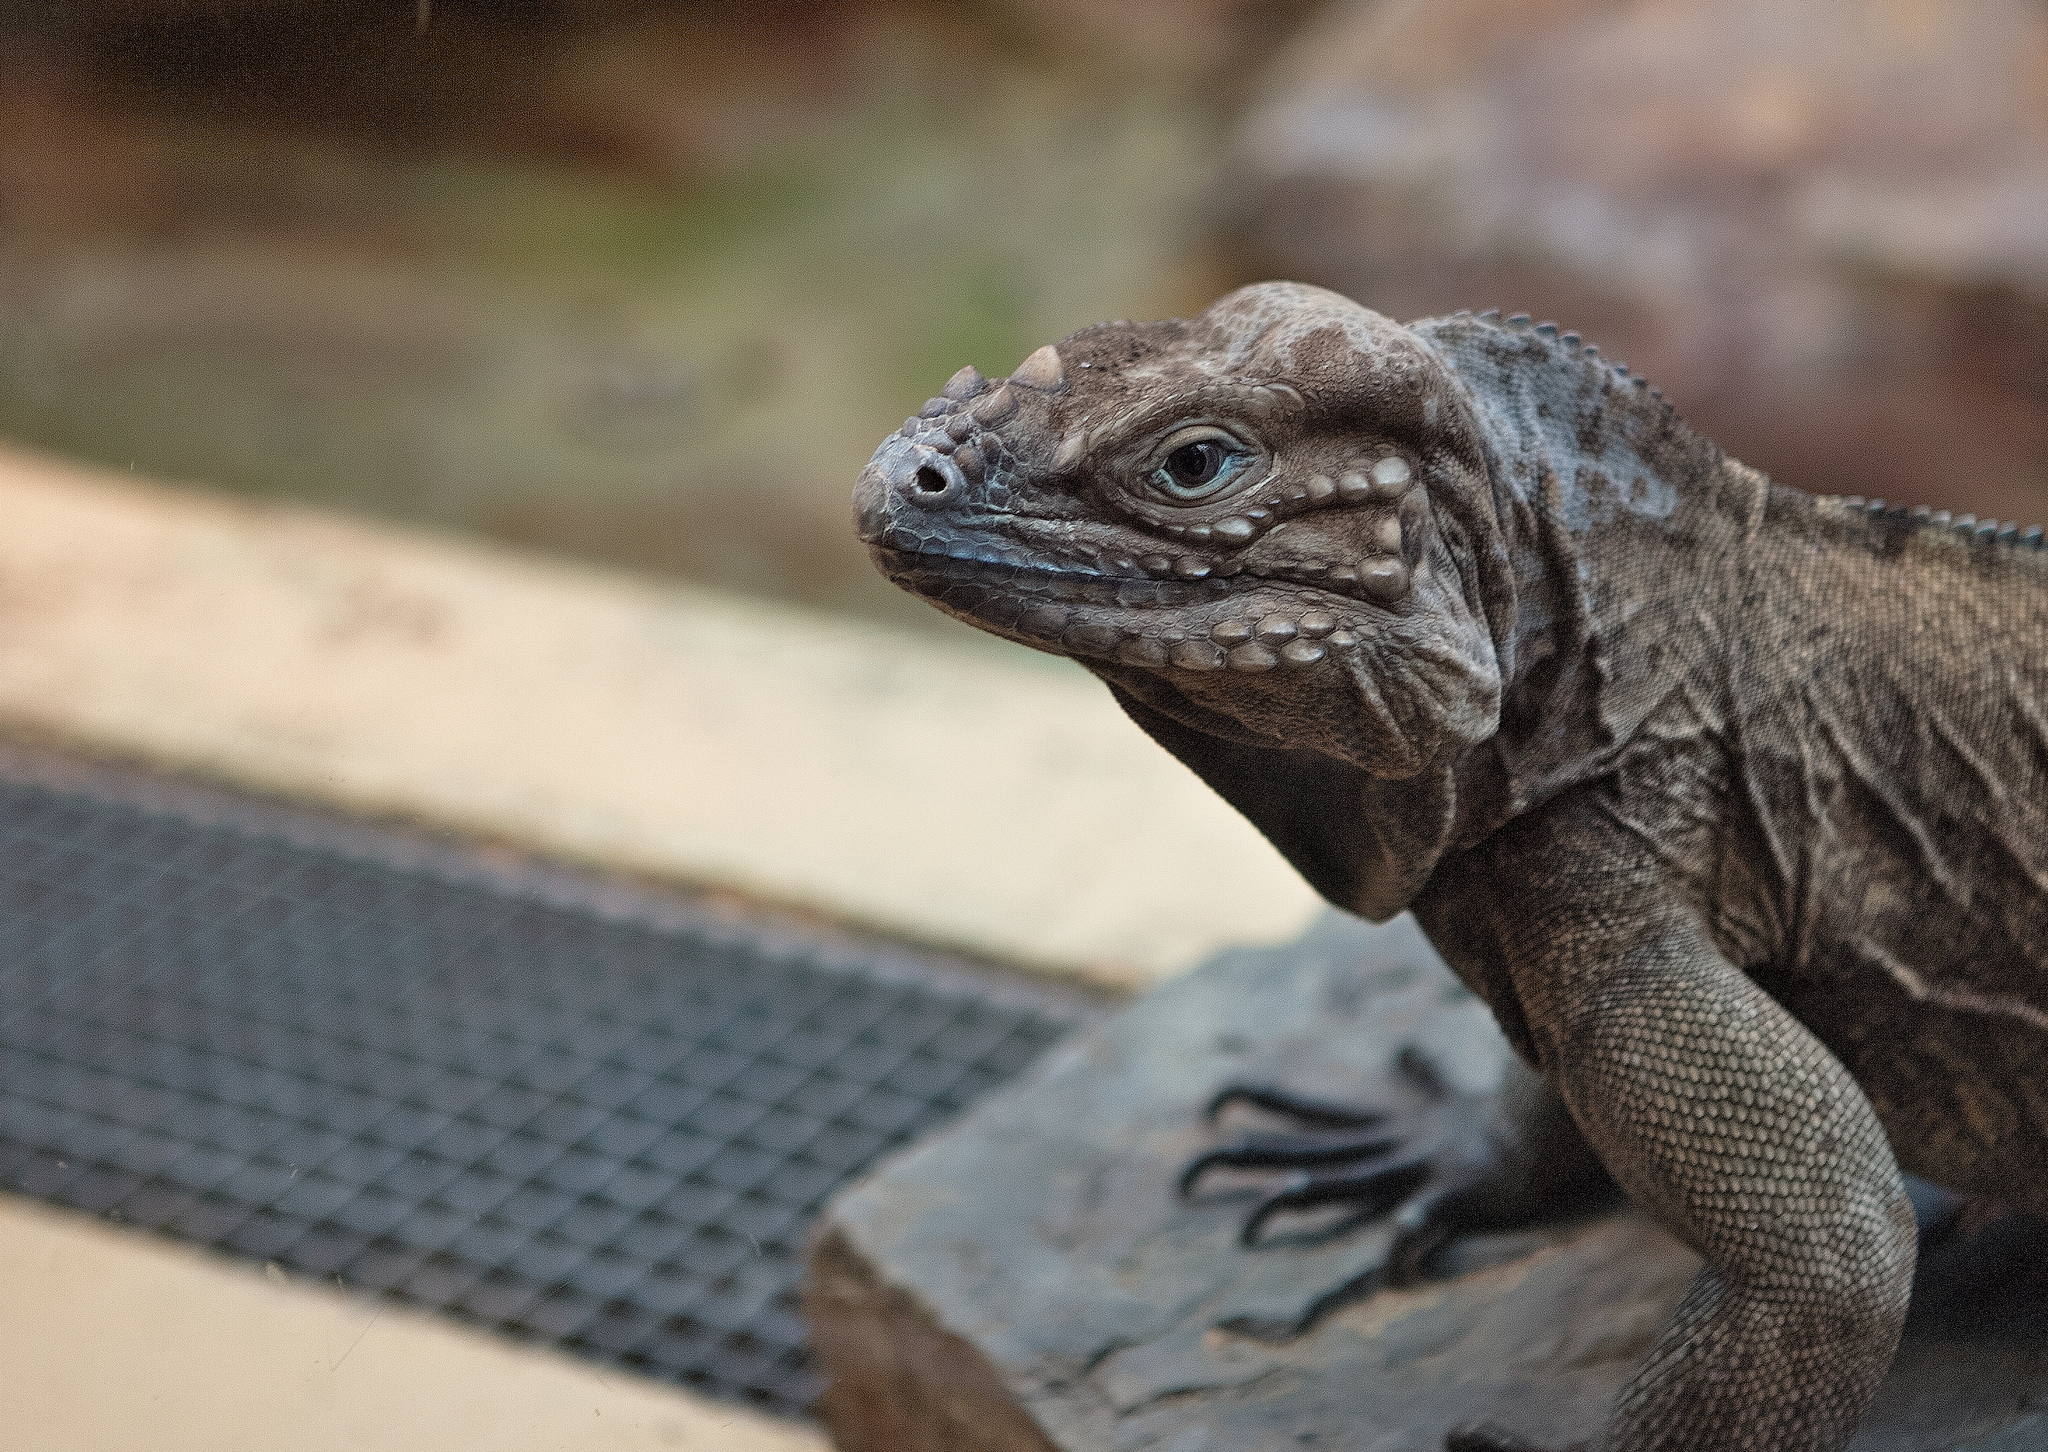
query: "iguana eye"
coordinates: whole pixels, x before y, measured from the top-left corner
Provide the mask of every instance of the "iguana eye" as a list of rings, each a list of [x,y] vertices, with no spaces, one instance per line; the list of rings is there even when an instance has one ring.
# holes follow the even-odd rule
[[[1182,431],[1164,441],[1159,461],[1147,477],[1150,483],[1175,501],[1188,502],[1210,497],[1234,480],[1258,457],[1230,435],[1218,429],[1205,428]]]

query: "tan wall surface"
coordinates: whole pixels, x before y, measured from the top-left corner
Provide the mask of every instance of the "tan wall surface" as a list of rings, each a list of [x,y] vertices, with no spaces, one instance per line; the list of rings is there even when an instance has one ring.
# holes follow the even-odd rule
[[[1101,686],[1068,664],[944,646],[844,621],[281,507],[263,507],[141,485],[33,457],[0,453],[0,729],[39,733],[361,811],[410,817],[620,867],[731,887],[1001,958],[1135,985],[1154,980],[1231,941],[1280,940],[1307,922],[1312,896],[1261,837],[1120,715]]]

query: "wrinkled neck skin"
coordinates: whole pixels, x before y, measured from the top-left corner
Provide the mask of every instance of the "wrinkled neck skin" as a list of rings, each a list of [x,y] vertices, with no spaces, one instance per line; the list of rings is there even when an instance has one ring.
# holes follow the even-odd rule
[[[1482,592],[1503,675],[1501,722],[1491,738],[1464,751],[1452,771],[1457,793],[1450,843],[1467,846],[1562,790],[1604,773],[1657,705],[1682,687],[1702,652],[1668,647],[1681,636],[1699,636],[1702,606],[1739,582],[1745,541],[1761,520],[1769,485],[1764,476],[1723,455],[1651,390],[1552,332],[1461,317],[1414,324],[1458,377],[1484,442],[1507,580]]]

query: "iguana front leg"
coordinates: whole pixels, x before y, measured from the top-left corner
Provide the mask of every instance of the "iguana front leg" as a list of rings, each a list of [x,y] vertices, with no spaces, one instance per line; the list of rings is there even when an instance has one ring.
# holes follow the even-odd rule
[[[1889,1145],[1867,1098],[1832,1053],[1719,952],[1634,837],[1614,826],[1601,802],[1588,799],[1536,813],[1438,874],[1446,889],[1422,907],[1424,923],[1458,921],[1453,959],[1485,981],[1505,973],[1540,1063],[1608,1170],[1640,1206],[1708,1262],[1639,1372],[1620,1395],[1601,1446],[1605,1452],[1712,1452],[1716,1449],[1833,1452],[1845,1446],[1893,1356],[1906,1310],[1915,1258],[1915,1220]]]

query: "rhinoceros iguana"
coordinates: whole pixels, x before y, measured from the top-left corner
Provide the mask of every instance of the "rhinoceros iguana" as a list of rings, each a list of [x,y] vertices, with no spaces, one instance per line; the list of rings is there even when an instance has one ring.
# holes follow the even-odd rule
[[[1409,907],[1460,978],[1487,1002],[1531,1072],[1514,1102],[1517,1133],[1413,1156],[1386,1126],[1300,1135],[1293,1200],[1403,1193],[1398,1259],[1462,1230],[1542,1210],[1608,1172],[1642,1208],[1705,1258],[1700,1276],[1612,1411],[1604,1452],[1841,1449],[1895,1352],[1915,1264],[1915,1219],[1900,1174],[2048,1215],[2048,559],[2040,531],[1798,492],[1724,455],[1642,382],[1552,326],[1466,314],[1403,325],[1315,287],[1268,283],[1231,293],[1194,320],[1101,324],[1038,351],[1002,381],[965,369],[877,452],[856,487],[857,527],[885,573],[943,610],[1003,637],[1070,656],[1102,678],[1135,721],[1249,818],[1331,903],[1378,921]],[[1517,1446],[1510,1435],[1473,1431],[1457,1446]],[[1234,1162],[1287,1162],[1269,1143]]]

